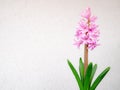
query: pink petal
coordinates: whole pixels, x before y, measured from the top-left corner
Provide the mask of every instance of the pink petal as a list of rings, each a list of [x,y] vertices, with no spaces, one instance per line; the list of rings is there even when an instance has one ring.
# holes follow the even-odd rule
[[[91,16],[90,19],[91,22],[95,22],[97,19],[97,17],[95,16]]]
[[[83,17],[89,19],[91,15],[91,10],[92,9],[88,8],[84,11],[83,12],[81,15],[81,17]]]

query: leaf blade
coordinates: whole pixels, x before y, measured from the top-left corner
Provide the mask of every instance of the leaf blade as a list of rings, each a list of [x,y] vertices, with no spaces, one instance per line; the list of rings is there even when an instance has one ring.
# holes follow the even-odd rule
[[[90,85],[92,81],[94,76],[97,69],[97,65],[96,63],[93,67],[90,79]]]
[[[83,86],[79,76],[76,70],[72,64],[68,59],[67,61],[69,66],[72,72],[73,73],[76,80],[80,89],[81,90],[83,90]]]
[[[80,58],[79,63],[79,71],[81,80],[83,85],[84,85],[84,64],[82,60],[82,58]]]
[[[88,90],[90,82],[90,77],[92,72],[92,68],[93,64],[91,63],[90,63],[87,68],[85,77],[84,86],[84,90]]]
[[[110,67],[107,67],[103,72],[99,74],[99,75],[94,82],[90,89],[91,90],[95,90],[95,89],[98,85],[108,72],[110,69]]]

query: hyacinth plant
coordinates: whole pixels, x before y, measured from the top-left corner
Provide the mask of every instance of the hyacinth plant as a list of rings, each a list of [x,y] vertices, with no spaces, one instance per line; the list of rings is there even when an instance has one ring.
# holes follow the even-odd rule
[[[80,90],[95,90],[98,85],[110,69],[110,67],[108,67],[99,74],[97,78],[93,82],[93,78],[97,69],[97,64],[92,65],[94,64],[92,62],[88,64],[88,51],[91,50],[96,49],[94,48],[100,45],[98,42],[99,40],[99,35],[100,33],[98,27],[98,26],[95,22],[97,18],[96,16],[91,15],[91,10],[92,9],[88,8],[86,10],[82,12],[80,22],[79,21],[75,36],[75,41],[74,45],[76,45],[79,49],[81,45],[84,45],[84,63],[81,57],[79,61],[79,74],[77,71],[74,67],[70,61],[71,60],[68,60],[68,64],[78,84]]]

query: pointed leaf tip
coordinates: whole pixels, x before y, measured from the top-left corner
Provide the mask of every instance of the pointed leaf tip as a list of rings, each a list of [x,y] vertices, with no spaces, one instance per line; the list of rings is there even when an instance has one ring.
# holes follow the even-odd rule
[[[103,72],[99,74],[99,75],[94,82],[91,87],[90,90],[95,90],[95,89],[98,85],[108,72],[110,69],[110,67],[108,67],[104,70],[103,71]]]

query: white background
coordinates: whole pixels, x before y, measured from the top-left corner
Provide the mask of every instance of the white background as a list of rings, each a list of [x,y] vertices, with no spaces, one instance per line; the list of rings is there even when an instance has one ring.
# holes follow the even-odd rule
[[[110,71],[97,88],[97,90],[120,90],[119,82],[120,80],[120,21],[120,0],[0,0],[0,90],[79,90],[76,82],[67,64],[67,59],[70,59],[77,69],[78,67],[78,63],[79,57],[83,57],[83,47],[77,49],[73,44],[74,35],[75,33],[77,24],[79,20],[80,14],[86,7],[90,6],[94,15],[98,16],[98,20],[97,23],[99,24],[100,32],[101,32],[100,39],[101,46],[98,47],[92,51],[89,52],[89,61],[91,61],[98,64],[98,70],[95,77],[105,68],[108,66],[112,66]]]

